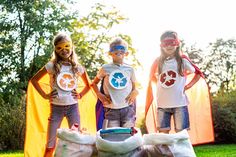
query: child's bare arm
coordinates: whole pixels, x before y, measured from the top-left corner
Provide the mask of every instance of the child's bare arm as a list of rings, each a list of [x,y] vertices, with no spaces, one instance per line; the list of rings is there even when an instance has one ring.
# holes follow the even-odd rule
[[[195,74],[192,80],[186,85],[185,84],[184,90],[188,90],[190,88],[199,80],[201,76],[199,74]]]
[[[45,67],[44,67],[39,71],[31,78],[31,82],[35,88],[43,98],[48,99],[50,98],[51,93],[46,94],[40,86],[38,81],[45,75],[47,74],[47,71]]]
[[[110,97],[105,95],[100,92],[97,86],[97,85],[100,81],[101,80],[97,77],[96,76],[91,85],[91,86],[95,92],[100,101],[105,105],[106,104],[110,104],[111,102],[111,101]]]
[[[81,92],[79,93],[80,97],[80,98],[86,94],[90,89],[90,87],[88,79],[88,76],[85,71],[81,76],[82,79],[85,85],[85,86]]]
[[[131,93],[127,96],[126,101],[129,103],[127,104],[132,104],[135,100],[137,96],[139,93],[137,89],[136,90],[136,86],[134,82],[132,82],[132,89]]]
[[[97,77],[95,77],[91,84],[91,86],[95,92],[97,96],[101,93],[98,88],[97,85],[100,81],[101,80]]]

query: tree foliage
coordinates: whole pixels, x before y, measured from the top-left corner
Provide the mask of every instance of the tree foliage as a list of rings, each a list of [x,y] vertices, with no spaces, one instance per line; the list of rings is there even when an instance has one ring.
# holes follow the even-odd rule
[[[25,97],[24,95],[20,97],[11,97],[11,101],[8,102],[4,100],[1,94],[0,95],[0,127],[1,125],[0,134],[0,150],[9,150],[9,149],[13,150],[22,149],[24,145],[25,125]]]
[[[25,91],[28,79],[32,74],[37,66],[38,63],[33,60],[41,55],[45,55],[48,51],[47,52],[53,34],[57,31],[63,29],[67,29],[70,27],[70,23],[74,18],[76,14],[69,11],[63,4],[59,2],[55,3],[49,0],[38,1],[24,0],[8,1],[10,0],[3,0],[1,2],[0,25],[1,29],[0,40],[1,45],[0,56],[1,60],[0,61],[2,74],[0,75],[1,85],[9,86],[10,81],[14,86],[16,81],[18,86]],[[31,61],[31,66],[29,69],[29,64]]]
[[[1,49],[0,54],[0,67],[2,72],[0,76],[1,90],[15,92],[11,88],[16,88],[26,90],[28,80],[49,60],[53,49],[51,42],[55,34],[60,31],[64,31],[71,35],[76,47],[76,51],[82,64],[87,68],[90,76],[93,77],[99,66],[105,62],[104,52],[104,43],[110,42],[109,30],[115,25],[127,19],[120,15],[118,11],[113,8],[109,10],[103,4],[95,4],[90,13],[86,16],[80,16],[79,11],[71,7],[76,4],[77,5],[76,1],[55,1],[47,0],[39,1],[23,0],[13,1],[5,0],[1,2],[0,25],[2,29],[0,36]]]
[[[217,93],[215,97],[213,99],[213,116],[214,122],[215,138],[216,142],[227,143],[235,143],[236,141],[236,91],[231,91],[227,93]]]
[[[80,18],[79,20],[73,22],[72,25],[74,29],[72,36],[73,41],[76,47],[76,51],[78,55],[81,62],[86,68],[90,77],[93,78],[96,74],[99,67],[106,62],[107,55],[108,49],[108,45],[112,38],[109,34],[110,31],[114,25],[118,24],[127,19],[119,14],[119,12],[115,8],[111,8],[111,10],[106,10],[104,5],[100,4],[96,4],[88,15]],[[130,55],[134,63],[139,64],[138,60],[135,57],[135,50],[132,46],[132,42],[129,36],[120,34],[119,36],[126,40],[129,44],[129,52],[134,55]]]
[[[62,31],[70,34],[76,48],[81,64],[85,66],[91,78],[95,76],[98,67],[106,62],[105,57],[106,51],[104,50],[113,35],[109,31],[114,26],[126,20],[115,8],[109,8],[101,4],[95,4],[90,13],[85,16],[81,16],[75,6],[79,4],[74,0],[61,1],[57,0],[47,0],[0,0],[0,25],[1,29],[0,36],[0,106],[0,121],[1,125],[0,138],[0,149],[23,149],[24,135],[23,137],[25,122],[25,102],[20,100],[25,97],[25,93],[29,79],[42,67],[48,62],[53,51],[52,41],[55,34]],[[131,54],[135,54],[135,50],[132,46],[130,37],[126,35],[121,35],[127,40],[130,45]],[[135,56],[130,57],[137,63]],[[10,144],[8,141],[12,141]]]
[[[236,67],[236,40],[234,39],[222,40],[224,39],[219,39],[214,42],[209,44],[209,45],[206,50],[202,50],[193,45],[190,47],[183,46],[183,50],[187,53],[194,63],[196,63],[204,73],[207,81],[213,92],[221,91],[225,92],[229,92],[236,89],[236,73],[235,75]]]
[[[221,39],[217,39],[215,43],[210,43],[209,48],[208,46],[209,52],[205,54],[203,68],[208,79],[210,86],[216,86],[218,87],[225,92],[228,92],[235,89],[236,87],[236,77],[235,73],[236,69],[236,40],[234,39],[225,40]]]

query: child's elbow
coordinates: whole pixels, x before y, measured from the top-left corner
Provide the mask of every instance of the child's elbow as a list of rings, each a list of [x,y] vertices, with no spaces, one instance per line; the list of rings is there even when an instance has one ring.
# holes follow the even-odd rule
[[[93,82],[90,84],[90,88],[94,88],[98,85],[94,82]]]
[[[29,81],[33,84],[35,84],[37,82],[35,78],[33,76]]]
[[[196,78],[199,80],[201,78],[201,74],[196,74]]]

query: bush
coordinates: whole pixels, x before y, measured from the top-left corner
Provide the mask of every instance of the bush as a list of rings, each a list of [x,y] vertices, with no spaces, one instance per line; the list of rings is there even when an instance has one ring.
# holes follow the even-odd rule
[[[16,97],[12,95],[11,98],[11,102],[7,102],[3,100],[2,96],[0,96],[0,127],[1,125],[0,134],[0,150],[10,150],[23,149],[24,143],[25,123],[25,101],[24,96],[18,97]],[[11,103],[14,102],[14,104]]]
[[[226,94],[219,94],[215,97],[213,99],[213,115],[214,123],[215,135],[215,139],[217,143],[235,143],[236,141],[236,91]]]
[[[136,123],[136,127],[140,128],[142,134],[147,134],[147,129],[145,123],[145,118],[143,117],[138,118],[138,121]],[[141,115],[142,114],[138,115],[141,116]]]

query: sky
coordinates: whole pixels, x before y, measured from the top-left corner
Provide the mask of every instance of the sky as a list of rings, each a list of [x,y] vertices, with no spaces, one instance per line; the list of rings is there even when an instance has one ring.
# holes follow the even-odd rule
[[[162,32],[166,30],[172,30],[176,31],[181,39],[184,40],[187,45],[191,45],[195,44],[198,48],[205,50],[209,42],[214,42],[219,38],[227,39],[236,38],[236,24],[235,20],[236,12],[235,8],[236,4],[236,0],[78,0],[79,5],[78,7],[81,13],[86,14],[94,4],[99,2],[108,6],[114,6],[124,15],[130,19],[127,22],[116,26],[110,32],[115,34],[120,33],[129,35],[132,39],[133,43],[133,47],[137,50],[137,57],[143,65],[143,70],[137,71],[138,77],[144,86],[147,84],[147,79],[150,67],[155,58],[159,55],[159,38]],[[144,103],[145,89],[141,91],[140,103]]]

